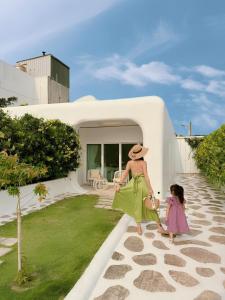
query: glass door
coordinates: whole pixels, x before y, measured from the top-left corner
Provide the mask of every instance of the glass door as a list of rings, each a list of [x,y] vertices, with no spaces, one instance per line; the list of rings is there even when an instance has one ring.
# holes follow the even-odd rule
[[[119,144],[104,144],[104,177],[107,178],[108,181],[111,182],[113,181],[114,173],[115,171],[119,170]]]
[[[87,172],[91,169],[101,169],[101,144],[87,144]]]

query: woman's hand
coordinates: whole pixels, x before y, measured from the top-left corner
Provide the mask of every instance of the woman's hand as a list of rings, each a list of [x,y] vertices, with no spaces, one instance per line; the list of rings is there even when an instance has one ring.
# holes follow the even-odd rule
[[[119,192],[120,190],[120,185],[118,184],[116,184],[115,188],[116,192]]]
[[[149,190],[148,192],[148,196],[152,197],[154,195],[153,190]]]

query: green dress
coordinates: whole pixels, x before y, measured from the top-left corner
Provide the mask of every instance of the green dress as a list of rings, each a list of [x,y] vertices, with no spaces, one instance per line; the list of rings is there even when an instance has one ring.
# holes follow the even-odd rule
[[[143,220],[151,220],[155,221],[159,223],[160,222],[159,217],[157,211],[150,210],[145,207],[143,200],[148,194],[148,191],[144,175],[142,174],[140,175],[136,175],[132,177],[132,178],[126,186],[120,188],[120,191],[116,192],[113,201],[112,208],[121,210],[134,218],[137,223],[139,223]]]

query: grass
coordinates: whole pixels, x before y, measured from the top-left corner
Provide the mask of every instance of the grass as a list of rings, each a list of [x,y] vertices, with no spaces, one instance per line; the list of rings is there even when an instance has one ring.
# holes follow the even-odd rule
[[[16,276],[17,270],[17,252],[16,245],[11,252],[0,259],[4,261],[0,266],[0,300],[48,300],[63,299],[79,278],[103,242],[121,217],[121,213],[115,211],[93,208],[97,200],[97,196],[91,195],[88,196],[84,195],[65,199],[55,204],[23,217],[22,222],[23,246],[23,254],[27,257],[28,269],[35,277],[27,290],[16,292],[12,290],[12,284]],[[15,221],[0,227],[0,236],[7,237],[16,237],[16,223]]]

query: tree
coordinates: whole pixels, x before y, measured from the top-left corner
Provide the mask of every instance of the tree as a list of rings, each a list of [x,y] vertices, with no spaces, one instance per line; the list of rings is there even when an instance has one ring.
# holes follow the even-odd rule
[[[0,107],[6,107],[16,102],[17,100],[17,98],[15,97],[10,97],[6,98],[0,98]]]
[[[0,189],[7,189],[8,193],[12,196],[17,197],[17,205],[16,209],[17,221],[17,232],[18,266],[17,283],[20,285],[27,281],[27,276],[24,272],[24,269],[22,263],[22,245],[21,230],[22,232],[21,223],[21,200],[20,191],[19,187],[25,185],[35,178],[42,176],[47,172],[47,168],[36,167],[24,163],[20,163],[17,155],[9,155],[5,152],[3,150],[0,154]],[[34,187],[34,193],[39,196],[39,201],[42,201],[45,197],[47,193],[47,190],[44,184],[40,183]]]

